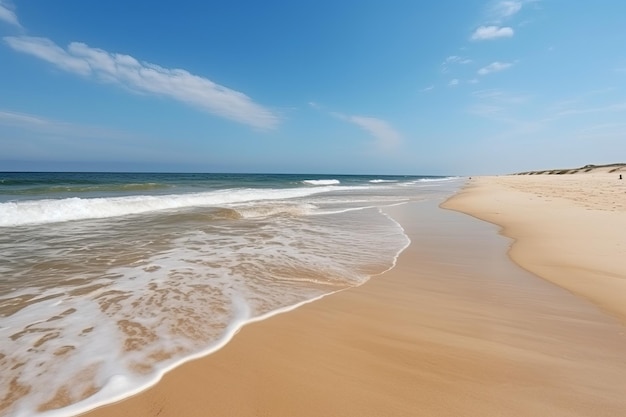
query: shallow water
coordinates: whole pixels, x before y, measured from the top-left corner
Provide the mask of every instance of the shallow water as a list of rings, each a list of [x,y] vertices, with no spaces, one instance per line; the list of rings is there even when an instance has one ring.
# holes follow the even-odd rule
[[[381,207],[449,195],[462,181],[448,178],[351,176],[347,177],[180,174],[0,174],[0,392],[0,413],[12,416],[40,414],[67,415],[122,397],[155,382],[163,372],[192,357],[213,351],[228,341],[242,324],[358,284],[392,267],[409,240],[399,224],[379,211]]]

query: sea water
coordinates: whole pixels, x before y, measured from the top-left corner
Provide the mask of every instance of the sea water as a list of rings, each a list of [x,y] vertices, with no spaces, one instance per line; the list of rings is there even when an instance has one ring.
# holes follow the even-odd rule
[[[228,342],[242,325],[288,310],[337,291],[356,286],[393,267],[397,256],[410,243],[401,226],[381,210],[386,206],[446,196],[462,182],[449,177],[191,174],[73,173],[0,173],[0,415],[15,416],[46,415],[70,415],[128,396],[155,383],[168,370],[189,359],[212,353]]]

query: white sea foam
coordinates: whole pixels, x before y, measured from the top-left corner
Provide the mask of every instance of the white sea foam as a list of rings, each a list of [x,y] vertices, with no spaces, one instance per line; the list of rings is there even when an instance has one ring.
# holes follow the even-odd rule
[[[244,203],[231,205],[242,217],[247,219],[262,218],[278,215],[288,215],[295,216],[310,215],[315,213],[317,209],[315,205],[308,203],[286,203],[278,204],[274,202],[255,202],[253,203]]]
[[[426,186],[427,183],[430,186],[437,186],[438,184],[442,184],[450,182],[454,180],[457,180],[461,177],[455,177],[451,176],[451,177],[427,178],[422,178],[405,182],[398,183],[397,185],[405,187],[416,186],[414,185]]]
[[[36,413],[37,417],[67,417],[81,414],[101,406],[119,401],[137,394],[158,383],[166,373],[183,364],[204,357],[221,349],[246,325],[265,320],[279,314],[289,312],[309,303],[319,300],[342,290],[337,290],[281,308],[276,309],[260,316],[252,317],[244,315],[231,323],[224,333],[222,338],[208,348],[187,356],[160,368],[147,377],[141,378],[130,378],[124,374],[113,375],[107,379],[102,389],[86,399],[60,409]],[[15,412],[15,417],[29,417],[33,415],[32,410],[24,407]]]
[[[392,180],[378,179],[374,179],[369,181],[371,183],[395,183],[399,181],[397,180]]]
[[[10,372],[0,377],[0,381],[18,380],[31,386],[31,392],[10,411],[10,416],[69,416],[133,394],[157,382],[165,372],[184,362],[213,352],[228,342],[241,326],[293,308],[343,288],[363,283],[370,275],[361,265],[378,265],[374,270],[382,271],[405,245],[402,230],[371,209],[368,214],[345,213],[339,216],[293,216],[290,210],[316,210],[307,204],[265,202],[268,208],[278,210],[272,222],[256,222],[254,213],[247,221],[207,230],[180,230],[172,224],[173,241],[150,255],[131,258],[118,266],[106,267],[99,272],[89,269],[92,279],[80,280],[84,274],[81,269],[66,277],[66,272],[59,272],[59,282],[48,288],[34,287],[16,289],[4,299],[29,299],[29,295],[37,294],[24,308],[12,313],[0,325],[0,333],[7,342],[0,350],[5,356],[3,360]],[[47,403],[62,388],[75,403],[63,409],[41,413],[34,411],[39,405]],[[50,244],[36,255],[45,261],[71,260],[72,254],[61,253]],[[134,242],[142,232],[141,241],[163,232],[128,228],[133,221],[124,221],[122,229]],[[101,388],[96,394],[78,402],[85,385]],[[54,226],[54,230],[72,230],[72,224],[61,223]],[[12,274],[16,277],[33,270],[25,266],[25,271]],[[78,257],[70,263],[82,264],[84,259]],[[52,273],[42,269],[43,279]],[[64,284],[66,278],[80,283]],[[246,211],[245,204],[240,204],[237,210]],[[100,237],[87,238],[101,243]]]
[[[0,203],[0,227],[5,227],[89,219],[105,218],[150,212],[154,211],[192,207],[215,206],[254,201],[290,199],[331,191],[334,187],[327,187],[280,189],[241,189],[225,190],[197,193],[149,196],[143,195],[123,197],[97,198],[85,199],[81,198],[30,200]]]
[[[315,180],[303,180],[302,183],[310,185],[318,186],[335,185],[341,184],[340,183],[340,181],[336,179],[319,179]]]
[[[167,213],[92,222],[57,224],[1,230],[0,250],[7,262],[0,264],[0,272],[9,279],[4,288],[5,301],[29,305],[0,320],[0,335],[6,342],[0,349],[5,355],[0,376],[0,395],[14,376],[32,388],[26,397],[17,401],[7,415],[53,417],[74,415],[134,394],[158,382],[164,373],[184,362],[215,352],[227,343],[242,326],[294,308],[339,290],[365,282],[371,276],[394,267],[400,252],[410,244],[400,225],[387,215],[383,207],[415,200],[427,185],[414,182],[412,188],[400,183],[350,187],[331,185],[273,190],[254,189],[155,197],[137,196],[138,205],[149,204],[147,211],[181,208],[180,217]],[[194,206],[214,206],[236,210],[242,217],[194,222]],[[56,411],[36,412],[38,405],[48,402],[67,380],[74,404]],[[110,214],[112,207],[135,204],[133,198],[76,199],[78,207],[101,200],[108,217],[135,213]],[[84,386],[99,387],[98,393],[78,402]],[[71,200],[48,200],[41,205],[56,201],[61,205]],[[124,332],[124,322],[131,322],[129,332]],[[172,356],[163,358],[162,353],[174,352]],[[443,190],[449,186],[429,184]],[[30,362],[14,368],[14,363]],[[86,376],[79,372],[91,369]],[[137,349],[126,349],[129,343]]]
[[[422,178],[417,180],[417,182],[436,182],[449,181],[457,179],[459,179],[459,177],[453,176],[449,177],[433,178]]]
[[[50,400],[51,393],[67,380],[77,382],[66,388],[69,395],[76,396],[84,388],[79,381],[103,387],[95,396],[62,410],[43,414],[67,416],[129,395],[158,381],[164,372],[185,361],[213,352],[225,344],[242,325],[256,317],[283,310],[321,296],[319,289],[313,292],[296,288],[290,294],[288,286],[273,286],[284,290],[271,292],[255,289],[250,279],[233,270],[245,260],[262,271],[262,264],[276,256],[285,257],[285,245],[271,245],[269,249],[276,247],[276,254],[265,259],[268,249],[254,249],[243,236],[222,237],[196,232],[181,237],[176,244],[177,248],[162,252],[137,264],[110,269],[103,275],[117,278],[100,278],[65,291],[56,289],[25,291],[40,295],[31,304],[12,314],[2,327],[2,333],[7,335],[8,365],[21,363],[18,380],[37,384],[29,395],[29,402],[19,402],[19,408],[10,415],[27,416],[35,414],[33,408]],[[173,359],[154,364],[154,358],[162,352],[179,352]],[[211,267],[201,264],[205,259],[215,262],[222,259],[221,267]],[[125,334],[119,326],[122,322],[131,323],[130,334]],[[127,351],[129,344],[142,346],[139,350]],[[132,373],[134,368],[151,370],[147,373]],[[307,262],[320,263],[318,258]],[[265,293],[261,299],[254,295]]]

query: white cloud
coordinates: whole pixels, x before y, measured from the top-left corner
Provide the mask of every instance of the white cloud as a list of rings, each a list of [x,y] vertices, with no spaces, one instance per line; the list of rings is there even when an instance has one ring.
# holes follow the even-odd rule
[[[510,27],[488,26],[481,26],[475,30],[471,37],[471,40],[478,41],[484,40],[488,40],[500,38],[511,37],[514,35],[514,30]]]
[[[527,95],[506,92],[501,90],[493,89],[486,89],[482,90],[479,90],[472,92],[472,96],[484,102],[488,102],[495,103],[511,105],[518,105],[526,103],[531,100],[531,96]]]
[[[432,90],[436,87],[433,85],[429,85],[431,86],[428,86],[420,90],[420,92],[427,92]]]
[[[139,61],[132,56],[107,52],[101,49],[92,48],[83,43],[73,42],[65,50],[46,38],[20,36],[22,37],[4,37],[5,42],[12,48],[18,51],[32,55],[51,63],[66,71],[87,77],[93,77],[102,82],[116,83],[134,91],[168,97],[215,115],[258,128],[273,128],[279,123],[279,117],[270,110],[256,103],[246,95],[215,83],[210,80],[190,73],[182,69],[167,69],[154,64]]]
[[[378,139],[379,143],[385,146],[396,146],[401,140],[401,136],[390,124],[383,120],[371,117],[357,116],[350,116],[348,120],[367,131],[373,136]]]
[[[448,86],[452,87],[456,86],[460,83],[459,79],[452,79],[448,84]]]
[[[520,1],[509,0],[505,0],[497,3],[493,6],[492,12],[497,19],[506,19],[516,14],[521,10],[522,6],[522,2]]]
[[[485,75],[496,72],[502,71],[509,68],[514,64],[510,63],[506,63],[498,62],[496,61],[478,70],[478,74],[481,75]]]
[[[448,56],[444,62],[444,64],[453,63],[464,64],[468,64],[472,62],[472,60],[470,59],[454,55],[450,55],[452,56]]]
[[[16,15],[13,11],[9,9],[6,3],[1,0],[0,1],[0,21],[3,21],[12,25],[19,27],[21,27],[21,26]]]
[[[43,60],[53,63],[64,70],[86,76],[91,73],[91,68],[89,64],[83,60],[70,55],[63,49],[47,38],[29,37],[5,37],[4,40],[9,46],[15,50],[33,55]]]
[[[450,66],[455,65],[464,65],[469,64],[473,62],[471,59],[466,58],[455,55],[450,55],[452,56],[449,56],[443,61],[441,65],[441,69],[442,73],[448,73],[449,71]]]
[[[402,140],[402,136],[387,122],[381,119],[370,117],[354,115],[346,115],[339,113],[330,113],[338,118],[354,124],[367,132],[378,140],[378,144],[383,148],[389,149],[397,146]]]

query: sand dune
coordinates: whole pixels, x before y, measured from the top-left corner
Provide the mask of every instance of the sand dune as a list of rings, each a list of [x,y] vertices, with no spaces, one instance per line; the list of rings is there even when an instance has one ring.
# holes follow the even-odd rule
[[[557,175],[578,174],[619,173],[626,172],[626,163],[614,163],[616,164],[596,165],[591,164],[578,168],[556,169],[552,169],[521,172],[514,175]]]

